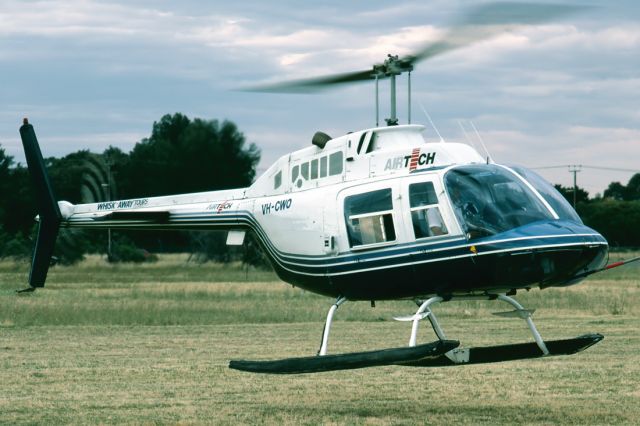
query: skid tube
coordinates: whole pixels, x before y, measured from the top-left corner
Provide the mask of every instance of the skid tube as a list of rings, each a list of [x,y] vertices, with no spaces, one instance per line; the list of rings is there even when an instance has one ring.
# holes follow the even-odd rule
[[[419,308],[413,316],[394,318],[400,321],[412,321],[412,328],[409,343],[410,347],[416,346],[419,321],[426,318],[430,321],[435,334],[442,342],[447,338],[437,318],[431,309],[433,305],[444,302],[467,300],[498,300],[508,303],[514,307],[515,311],[494,313],[495,315],[505,317],[516,317],[524,320],[533,336],[534,342],[493,346],[487,347],[455,348],[437,357],[403,364],[410,366],[428,367],[497,362],[560,355],[570,355],[584,350],[602,340],[604,336],[596,333],[584,335],[571,339],[544,341],[537,329],[531,317],[534,311],[526,309],[513,298],[503,293],[495,294],[451,297],[446,299],[440,296],[435,296],[423,301],[418,302]]]
[[[343,354],[327,355],[329,335],[335,312],[347,299],[343,297],[339,297],[329,310],[323,329],[320,347],[316,356],[259,361],[239,360],[231,360],[228,368],[249,372],[275,374],[291,374],[312,373],[391,365],[409,365],[429,359],[434,359],[458,346],[460,342],[444,339],[440,339],[434,342],[406,347]]]
[[[603,339],[602,334],[588,334],[571,339],[544,341],[531,318],[533,311],[527,310],[514,299],[506,294],[491,294],[487,295],[450,297],[435,296],[418,303],[419,307],[415,314],[407,317],[395,317],[396,320],[413,322],[408,347],[386,349],[364,352],[327,355],[329,335],[335,312],[347,299],[340,296],[329,310],[323,329],[320,347],[316,356],[269,360],[250,361],[246,360],[232,360],[229,364],[230,368],[242,371],[275,374],[290,374],[311,373],[391,365],[400,365],[416,367],[431,367],[496,362],[535,358],[546,356],[574,354],[588,348]],[[437,318],[431,309],[432,305],[455,300],[498,300],[508,303],[514,307],[514,311],[497,313],[498,316],[513,317],[524,319],[533,336],[534,342],[485,347],[458,348],[460,343],[455,340],[448,340]],[[438,339],[434,342],[417,345],[417,338],[419,321],[428,318]]]

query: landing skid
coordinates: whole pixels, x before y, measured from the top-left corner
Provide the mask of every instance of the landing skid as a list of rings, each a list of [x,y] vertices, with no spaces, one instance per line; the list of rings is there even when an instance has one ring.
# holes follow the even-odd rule
[[[389,365],[417,365],[421,362],[435,361],[447,352],[457,347],[460,342],[448,340],[443,340],[412,347],[395,348],[365,352],[305,357],[268,361],[250,361],[238,360],[230,362],[229,367],[233,369],[250,372],[278,374],[288,374],[311,373]]]
[[[486,347],[475,347],[463,349],[453,349],[451,353],[447,353],[439,356],[408,363],[402,365],[417,367],[432,367],[451,366],[469,364],[491,363],[527,359],[531,359],[549,356],[564,355],[571,355],[582,351],[597,343],[605,337],[600,334],[587,334],[576,338],[550,341],[545,342],[549,352],[546,356],[542,353],[536,343],[525,343]],[[457,353],[455,358],[449,356],[453,353]]]
[[[332,355],[327,355],[329,334],[335,312],[347,299],[341,297],[331,306],[324,326],[320,348],[317,356],[265,361],[232,360],[228,366],[233,369],[250,372],[277,374],[287,374],[310,373],[390,365],[400,365],[416,367],[432,367],[487,363],[536,358],[559,355],[570,355],[584,350],[605,338],[600,334],[588,334],[571,339],[544,341],[532,320],[533,310],[527,310],[514,299],[504,294],[484,294],[486,295],[449,297],[436,296],[424,301],[417,301],[419,308],[415,314],[408,316],[395,318],[396,320],[413,322],[408,347],[387,349],[373,351]],[[431,307],[439,303],[453,300],[496,300],[508,303],[514,307],[514,311],[497,313],[498,316],[519,318],[525,321],[533,336],[534,342],[485,347],[459,348],[459,342],[455,340],[448,340]],[[431,343],[417,345],[417,339],[419,322],[425,318],[429,320],[439,340]]]

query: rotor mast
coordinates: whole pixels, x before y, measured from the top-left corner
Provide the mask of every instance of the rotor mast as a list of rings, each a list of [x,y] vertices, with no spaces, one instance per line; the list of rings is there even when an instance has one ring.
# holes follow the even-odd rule
[[[372,74],[376,80],[376,126],[378,123],[378,82],[380,78],[390,78],[390,117],[385,120],[388,126],[398,125],[397,108],[396,77],[405,72],[409,73],[410,80],[410,73],[413,69],[411,62],[405,59],[401,59],[396,55],[389,54],[383,64],[374,65]],[[408,118],[410,123],[411,111],[411,85],[409,79],[408,90]]]

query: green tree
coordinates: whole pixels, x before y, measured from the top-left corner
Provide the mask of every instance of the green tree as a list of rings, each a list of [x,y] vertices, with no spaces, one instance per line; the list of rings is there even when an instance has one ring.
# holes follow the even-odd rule
[[[131,152],[127,170],[120,173],[121,182],[120,191],[128,197],[155,196],[233,188],[247,186],[252,182],[255,175],[255,168],[260,158],[259,149],[253,143],[246,147],[245,137],[232,122],[224,121],[195,119],[191,120],[183,114],[164,115],[159,122],[154,123],[151,136],[138,143]]]
[[[13,235],[20,233],[24,235],[29,234],[33,226],[36,213],[36,209],[35,200],[32,193],[31,182],[27,169],[19,164],[12,168],[3,186],[1,197],[4,210],[3,226],[6,233]]]
[[[569,203],[573,205],[574,196],[573,193],[574,190],[573,187],[565,187],[561,185],[557,184],[553,186],[564,196],[564,197]],[[576,195],[576,203],[583,203],[589,201],[589,193],[578,185]]]
[[[578,212],[586,225],[591,227],[601,233],[608,241],[613,246],[632,246],[636,247],[640,246],[640,201],[622,201],[610,199],[605,199],[601,201],[585,204],[578,205]]]
[[[612,182],[604,192],[603,195],[604,198],[609,198],[615,200],[621,201],[625,199],[626,195],[626,187],[619,182]]]
[[[640,173],[635,173],[630,179],[626,186],[621,184],[620,182],[612,182],[604,192],[604,198],[608,198],[621,201],[629,201],[640,200]]]
[[[10,189],[9,185],[9,181],[11,169],[10,168],[13,162],[13,157],[6,155],[5,151],[0,145],[0,200],[3,200],[0,204],[0,223],[4,224],[5,218],[5,211],[7,206],[5,201],[7,198],[7,194]]]
[[[626,187],[626,201],[640,200],[640,173],[635,173],[630,179]]]

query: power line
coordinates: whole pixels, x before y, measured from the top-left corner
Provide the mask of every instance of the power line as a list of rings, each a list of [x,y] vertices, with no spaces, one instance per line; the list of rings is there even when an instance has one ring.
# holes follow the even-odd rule
[[[568,171],[573,174],[573,206],[575,210],[577,199],[577,173],[585,169],[592,169],[610,171],[629,172],[636,173],[640,173],[640,170],[600,166],[578,165],[570,165],[558,165],[548,166],[534,167],[530,168],[540,170],[545,169],[549,169],[568,168]]]
[[[640,170],[629,169],[621,168],[605,167],[599,166],[592,166],[584,165],[583,168],[595,169],[613,171],[631,172],[638,173],[640,172]]]
[[[640,169],[632,169],[609,167],[600,166],[580,165],[571,165],[568,164],[564,165],[543,166],[539,167],[531,167],[531,169],[536,170],[548,169],[567,168],[577,167],[591,169],[626,172],[640,173]]]

